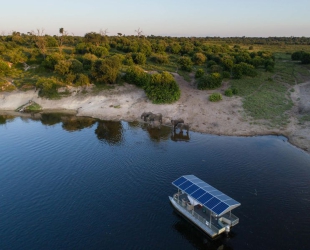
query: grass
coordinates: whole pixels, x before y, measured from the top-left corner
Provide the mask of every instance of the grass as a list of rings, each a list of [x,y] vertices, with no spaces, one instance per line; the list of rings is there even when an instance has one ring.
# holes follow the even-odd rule
[[[306,123],[304,122],[310,122],[310,115],[304,115],[299,118],[299,123],[303,125]]]
[[[42,110],[42,107],[38,104],[34,102],[34,103],[29,106],[24,110],[27,112],[31,112],[38,111]]]
[[[293,107],[293,103],[290,98],[288,94],[288,87],[284,83],[268,80],[272,77],[272,73],[266,72],[261,71],[257,77],[253,78],[249,78],[249,77],[237,80],[232,80],[232,87],[238,89],[239,95],[243,97],[243,107],[245,110],[246,114],[253,118],[258,124],[262,123],[271,127],[275,127],[279,128],[283,127],[288,124],[289,118],[288,111]]]

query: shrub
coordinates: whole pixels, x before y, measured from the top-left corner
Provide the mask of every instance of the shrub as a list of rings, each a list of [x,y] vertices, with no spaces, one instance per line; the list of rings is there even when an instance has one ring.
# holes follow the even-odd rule
[[[106,47],[98,46],[96,47],[92,47],[91,52],[95,55],[100,58],[101,57],[103,57],[109,55],[109,52],[107,48]]]
[[[63,85],[56,80],[58,79],[51,77],[53,78],[39,78],[37,81],[36,86],[39,90],[38,95],[39,93],[39,96],[48,98],[49,99],[54,99],[59,98],[58,89],[58,88],[62,86]]]
[[[225,96],[231,97],[232,95],[233,97],[233,93],[232,89],[226,89],[225,92]]]
[[[83,58],[83,62],[82,60],[83,66],[83,67],[85,70],[89,70],[93,67],[92,66],[97,59],[98,59],[95,55],[88,53],[84,55]]]
[[[241,79],[242,77],[242,70],[243,72],[242,67],[240,64],[237,64],[233,66],[232,71],[232,77],[235,79]]]
[[[192,66],[193,64],[190,57],[184,56],[183,56],[179,59],[178,63],[180,64],[182,70],[190,72],[192,70]]]
[[[9,67],[7,62],[3,61],[0,59],[0,76],[5,76],[10,71],[10,67]]]
[[[210,68],[211,73],[221,73],[222,71],[222,67],[218,65],[212,65]]]
[[[265,70],[269,72],[273,72],[274,70],[275,62],[271,59],[267,59],[267,61],[266,59],[264,63],[265,67]]]
[[[222,83],[222,78],[220,74],[218,73],[211,73],[213,74],[206,75],[198,79],[198,89],[202,90],[207,89],[214,89],[220,87]]]
[[[66,83],[70,84],[74,83],[75,79],[76,79],[76,75],[70,73],[66,75],[65,80]]]
[[[159,54],[154,54],[151,56],[151,60],[156,63],[161,64],[168,63],[169,61],[169,59],[167,55]]]
[[[106,83],[111,83],[109,84],[115,83],[116,80],[118,76],[120,65],[121,67],[121,61],[119,57],[115,55],[115,56],[110,57],[105,59],[100,59],[96,60],[92,68],[92,70],[91,74],[94,79],[99,82]]]
[[[90,83],[88,76],[84,74],[78,74],[76,77],[75,81],[75,85],[80,86],[89,85]]]
[[[145,72],[144,71],[143,69],[137,66],[132,66],[127,69],[124,79],[129,83],[134,84],[139,87],[145,88],[149,83],[150,81],[151,76]]]
[[[133,53],[132,56],[132,58],[135,64],[144,65],[146,61],[146,58],[145,54],[141,53]]]
[[[212,93],[209,97],[209,100],[212,102],[216,102],[222,100],[222,95],[220,93],[214,92],[216,93]]]
[[[63,75],[65,75],[69,73],[70,72],[70,68],[72,63],[71,61],[63,60],[59,61],[55,66],[55,70],[58,74]]]
[[[302,56],[301,63],[304,64],[310,64],[310,53],[304,53]]]
[[[304,53],[306,52],[303,51],[299,51],[292,53],[291,58],[293,61],[301,61]]]
[[[200,65],[204,64],[206,60],[206,56],[202,53],[195,53],[193,57],[193,61],[196,65]]]
[[[75,59],[71,59],[73,60],[70,60],[71,64],[70,67],[70,71],[75,74],[80,73],[83,71],[83,64],[79,61]]]
[[[44,60],[42,65],[47,69],[53,70],[55,69],[55,65],[60,61],[64,59],[63,55],[59,53],[54,53],[50,55],[47,55],[45,59],[46,60]]]
[[[167,72],[162,72],[164,73],[159,73],[151,75],[151,79],[150,83],[145,89],[146,93],[148,97],[152,102],[157,104],[164,103],[171,103],[177,101],[180,97],[180,90],[178,85],[171,74]]]
[[[198,69],[195,74],[195,78],[197,79],[203,76],[205,73],[203,69]]]
[[[243,76],[244,75],[253,77],[257,76],[257,72],[255,70],[254,66],[243,62],[242,61],[239,65],[241,66]]]
[[[214,65],[218,65],[217,64],[214,60],[210,60],[209,62],[208,60],[207,67],[209,68]]]
[[[233,87],[232,89],[232,93],[235,95],[239,93],[238,89]]]
[[[222,71],[224,72],[222,74],[223,78],[229,79],[230,77],[230,72],[226,71]]]

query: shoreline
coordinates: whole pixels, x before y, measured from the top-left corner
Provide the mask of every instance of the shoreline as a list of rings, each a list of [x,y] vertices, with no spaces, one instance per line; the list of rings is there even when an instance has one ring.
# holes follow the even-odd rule
[[[260,124],[255,124],[246,116],[242,106],[242,101],[241,97],[229,97],[223,96],[223,100],[217,103],[213,103],[208,100],[209,94],[218,90],[201,91],[194,88],[193,84],[187,82],[177,74],[173,74],[181,90],[181,96],[180,100],[172,104],[152,104],[147,98],[143,90],[133,85],[116,86],[114,89],[102,91],[96,94],[92,94],[91,89],[87,89],[88,93],[82,93],[82,88],[70,88],[71,96],[65,97],[58,100],[49,100],[38,97],[38,93],[33,90],[26,91],[0,92],[0,110],[10,112],[31,100],[42,106],[44,112],[69,112],[78,116],[85,116],[105,120],[141,121],[140,117],[143,112],[161,113],[163,116],[163,125],[170,125],[170,120],[180,118],[184,119],[185,123],[189,124],[191,131],[216,135],[231,136],[257,136],[272,135],[283,136],[287,138],[289,143],[309,153],[310,153],[310,126],[302,126],[298,124],[298,120],[292,113],[290,122],[285,129],[269,128]],[[297,85],[296,87],[295,96],[292,97],[293,101],[299,99]],[[225,89],[220,89],[221,93]]]

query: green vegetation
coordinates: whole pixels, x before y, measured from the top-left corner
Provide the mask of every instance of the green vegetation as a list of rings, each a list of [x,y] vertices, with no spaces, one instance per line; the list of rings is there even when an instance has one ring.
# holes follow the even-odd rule
[[[198,86],[197,84],[198,89],[202,90],[207,89],[214,89],[220,87],[222,83],[222,76],[218,73],[211,73],[211,74],[203,76],[202,77],[198,79]]]
[[[209,97],[209,100],[212,102],[217,102],[221,100],[222,100],[222,95],[220,93],[214,92],[216,93],[212,93]]]
[[[230,89],[226,89],[225,92],[225,96],[232,97],[233,96],[233,92],[232,89],[228,88]]]

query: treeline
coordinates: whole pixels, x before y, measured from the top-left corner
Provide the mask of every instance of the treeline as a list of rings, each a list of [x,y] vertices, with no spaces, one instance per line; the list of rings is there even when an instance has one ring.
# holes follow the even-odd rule
[[[153,75],[148,75],[142,68],[160,67],[166,71],[178,71],[188,72],[195,71],[199,89],[216,88],[220,86],[223,78],[241,78],[245,76],[255,77],[258,69],[273,71],[275,63],[275,58],[271,52],[261,51],[256,51],[253,46],[256,42],[265,40],[269,43],[273,41],[283,41],[284,38],[199,38],[143,36],[124,36],[120,34],[116,36],[108,36],[94,32],[87,33],[84,37],[70,36],[61,28],[58,36],[45,35],[42,30],[25,34],[14,32],[10,35],[0,37],[0,77],[8,77],[15,78],[16,87],[22,87],[29,84],[21,79],[17,73],[22,71],[24,67],[30,66],[29,74],[33,74],[32,78],[36,78],[34,86],[39,89],[39,95],[51,98],[57,97],[59,87],[70,84],[77,86],[83,86],[91,83],[100,84],[113,84],[121,80],[121,73],[125,73],[125,80],[143,88],[151,100],[156,103],[163,103],[172,102],[180,98],[179,89],[173,78],[170,74],[163,72]],[[295,40],[303,43],[308,40],[303,38]],[[239,44],[245,45],[248,43],[252,45],[244,47]],[[289,42],[296,38],[287,38]]]

